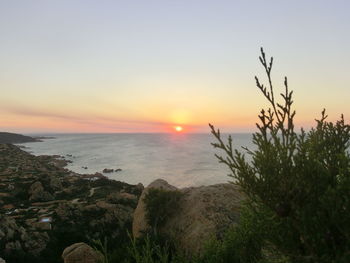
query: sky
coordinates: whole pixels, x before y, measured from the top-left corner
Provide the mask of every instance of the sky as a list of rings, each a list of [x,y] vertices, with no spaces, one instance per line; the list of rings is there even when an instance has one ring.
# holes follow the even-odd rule
[[[297,0],[293,1],[267,0],[226,1],[222,0],[141,0],[137,1],[99,0],[21,0],[0,0],[0,130],[23,133],[57,133],[170,132],[179,125],[187,132],[209,132],[208,123],[212,123],[226,132],[254,132],[258,112],[269,105],[255,86],[255,74],[266,84],[264,73],[258,59],[261,46],[266,53],[274,57],[273,82],[277,94],[283,91],[283,77],[288,76],[289,86],[294,92],[297,127],[310,128],[325,107],[331,121],[337,120],[342,112],[349,123],[350,75],[350,1]]]

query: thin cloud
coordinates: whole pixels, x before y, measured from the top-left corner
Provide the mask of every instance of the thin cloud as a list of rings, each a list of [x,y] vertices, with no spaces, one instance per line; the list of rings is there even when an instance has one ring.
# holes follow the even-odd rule
[[[92,125],[102,125],[109,128],[118,128],[122,129],[123,127],[116,127],[117,124],[123,126],[132,124],[135,125],[148,125],[152,126],[167,125],[171,125],[171,123],[151,121],[137,120],[127,120],[102,116],[91,115],[89,116],[78,116],[61,113],[39,109],[29,108],[30,107],[7,106],[3,106],[1,109],[9,113],[24,116],[41,117],[53,119],[60,119],[60,120]],[[126,130],[131,128],[125,127]],[[103,123],[105,122],[109,122],[109,124]],[[113,125],[110,124],[113,123]]]

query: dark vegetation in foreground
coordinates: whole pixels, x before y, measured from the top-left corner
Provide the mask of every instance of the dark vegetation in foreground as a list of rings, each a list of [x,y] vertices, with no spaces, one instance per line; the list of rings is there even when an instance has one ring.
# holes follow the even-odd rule
[[[155,230],[140,240],[130,240],[125,253],[114,258],[105,253],[106,262],[174,262],[264,263],[350,263],[350,158],[349,154],[350,126],[344,122],[343,115],[337,123],[328,122],[324,110],[315,127],[308,132],[302,130],[298,134],[294,129],[294,120],[295,112],[292,108],[292,92],[288,88],[287,77],[284,82],[284,93],[280,94],[283,101],[277,102],[271,80],[272,58],[268,61],[262,49],[260,61],[266,71],[268,82],[267,88],[256,76],[256,85],[270,104],[270,108],[261,111],[257,125],[258,131],[253,136],[253,143],[258,147],[254,152],[244,147],[244,152],[233,149],[231,136],[224,140],[219,131],[210,125],[211,131],[217,141],[213,146],[222,151],[223,155],[216,155],[220,163],[227,165],[230,170],[233,183],[238,184],[248,198],[242,208],[240,223],[237,227],[228,230],[223,240],[208,240],[207,245],[200,255],[193,255],[190,259],[177,251],[172,240],[159,236]],[[166,218],[167,213],[159,213],[159,211],[172,211],[163,207],[176,202],[177,196],[158,192],[146,197],[149,224],[155,227]],[[247,162],[246,155],[250,156],[251,162]]]

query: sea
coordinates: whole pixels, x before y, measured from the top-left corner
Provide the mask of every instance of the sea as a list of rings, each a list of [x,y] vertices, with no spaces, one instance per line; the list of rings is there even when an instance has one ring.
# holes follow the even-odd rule
[[[60,155],[71,161],[66,168],[78,173],[87,174],[101,173],[105,168],[112,169],[121,169],[121,171],[103,174],[110,178],[132,184],[141,183],[145,186],[156,179],[160,178],[177,187],[186,187],[217,184],[232,181],[229,168],[223,164],[219,163],[214,154],[225,155],[222,151],[213,148],[211,143],[216,141],[213,135],[209,134],[164,133],[160,134],[118,134],[40,134],[40,136],[48,136],[54,138],[44,139],[40,142],[22,144],[24,150],[35,155]],[[242,147],[253,148],[252,142],[252,134],[237,134],[232,134],[234,148],[243,151]],[[222,135],[227,138],[227,134]]]

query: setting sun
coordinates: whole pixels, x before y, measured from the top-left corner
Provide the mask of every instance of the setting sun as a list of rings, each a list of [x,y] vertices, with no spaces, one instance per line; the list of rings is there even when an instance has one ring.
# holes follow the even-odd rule
[[[175,126],[175,130],[178,132],[184,131],[182,130],[184,129],[180,126]]]

